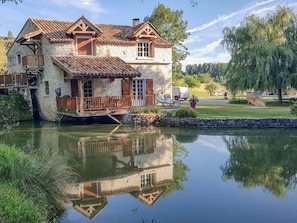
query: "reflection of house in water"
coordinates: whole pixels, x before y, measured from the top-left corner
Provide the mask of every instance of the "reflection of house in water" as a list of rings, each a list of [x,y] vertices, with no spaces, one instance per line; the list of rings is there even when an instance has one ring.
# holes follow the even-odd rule
[[[152,134],[113,135],[108,137],[83,137],[76,140],[69,141],[68,152],[75,154],[76,162],[81,167],[77,170],[81,176],[79,184],[71,189],[71,194],[73,197],[73,206],[87,217],[92,218],[102,210],[107,204],[107,197],[128,193],[149,206],[153,205],[163,192],[162,187],[167,185],[173,182],[173,144],[171,138],[166,138],[161,134],[156,132]]]

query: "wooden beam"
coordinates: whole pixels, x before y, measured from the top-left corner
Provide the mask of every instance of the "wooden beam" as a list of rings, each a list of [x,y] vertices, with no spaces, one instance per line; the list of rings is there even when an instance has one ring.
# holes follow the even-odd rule
[[[84,111],[83,105],[84,103],[84,97],[83,84],[81,79],[79,79],[78,82],[78,88],[80,101],[79,105],[80,109],[80,113],[83,113]]]

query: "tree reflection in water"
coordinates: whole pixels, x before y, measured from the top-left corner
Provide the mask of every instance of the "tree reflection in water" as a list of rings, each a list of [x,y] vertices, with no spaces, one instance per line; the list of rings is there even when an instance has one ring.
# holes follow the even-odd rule
[[[274,137],[257,135],[243,136],[238,136],[224,137],[224,141],[230,154],[230,158],[226,162],[221,168],[223,174],[222,178],[226,181],[232,179],[246,188],[251,188],[259,186],[265,190],[270,192],[277,197],[282,197],[286,196],[287,192],[296,185],[297,161],[297,137],[277,136]]]

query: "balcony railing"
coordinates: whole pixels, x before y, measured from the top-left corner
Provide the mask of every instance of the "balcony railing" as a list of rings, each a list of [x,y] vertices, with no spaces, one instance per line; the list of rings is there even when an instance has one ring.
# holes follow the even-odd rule
[[[13,74],[9,75],[0,75],[0,86],[4,87],[11,86],[22,86],[27,85],[28,81],[27,75],[25,74]]]
[[[128,95],[129,96],[113,96],[91,97],[84,97],[83,102],[82,109],[80,106],[80,97],[56,97],[57,108],[59,111],[79,113],[83,111],[87,112],[90,111],[100,111],[116,109],[128,109],[132,106],[139,106],[154,105],[154,95],[150,95],[139,97],[132,96]]]
[[[42,55],[27,55],[23,57],[22,58],[22,65],[24,69],[41,70],[43,70],[44,66],[44,56]]]

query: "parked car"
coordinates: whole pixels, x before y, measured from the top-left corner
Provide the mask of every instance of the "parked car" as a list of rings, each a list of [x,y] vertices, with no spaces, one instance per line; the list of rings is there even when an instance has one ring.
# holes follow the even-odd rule
[[[216,96],[224,96],[224,93],[222,92],[215,92],[211,95]]]
[[[172,96],[175,100],[184,99],[182,100],[187,100],[189,97],[189,89],[188,87],[174,86],[172,88]]]

